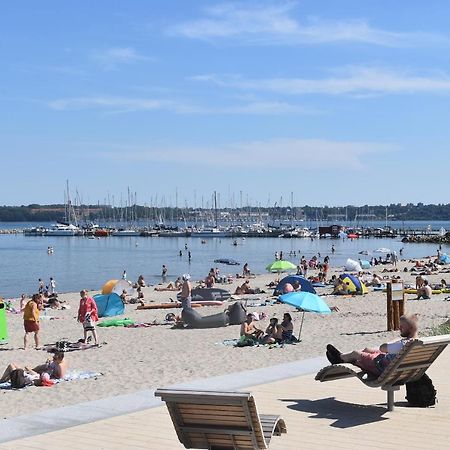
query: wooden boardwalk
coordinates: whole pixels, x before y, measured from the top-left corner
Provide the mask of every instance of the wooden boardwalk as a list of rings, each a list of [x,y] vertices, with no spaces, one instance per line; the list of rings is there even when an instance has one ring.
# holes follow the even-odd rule
[[[448,381],[450,370],[450,349],[447,349],[432,366],[428,372],[437,389],[439,402],[436,407],[423,409],[407,407],[404,387],[396,393],[396,409],[392,412],[387,412],[385,407],[386,395],[382,390],[366,388],[358,379],[347,379],[334,382],[322,383],[314,381],[314,374],[306,375],[256,386],[246,389],[254,394],[259,412],[265,414],[280,414],[286,420],[288,434],[272,438],[270,450],[327,449],[418,449],[450,448],[450,385]],[[179,449],[184,448],[178,441],[165,406],[138,412],[1,444],[0,449],[130,449]]]

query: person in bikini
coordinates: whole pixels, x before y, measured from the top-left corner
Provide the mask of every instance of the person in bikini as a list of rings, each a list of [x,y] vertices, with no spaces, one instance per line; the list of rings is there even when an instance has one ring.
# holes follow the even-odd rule
[[[270,319],[270,321],[268,327],[266,328],[265,335],[263,338],[263,343],[268,344],[280,343],[282,339],[282,329],[281,325],[278,324],[278,319],[274,317]]]

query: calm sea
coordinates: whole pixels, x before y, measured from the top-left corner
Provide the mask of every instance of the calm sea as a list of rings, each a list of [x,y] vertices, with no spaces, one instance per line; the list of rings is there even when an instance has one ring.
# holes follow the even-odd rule
[[[297,263],[302,255],[309,257],[320,252],[322,258],[328,254],[333,266],[343,265],[348,257],[358,259],[360,251],[366,250],[371,252],[382,246],[398,252],[403,247],[403,258],[421,257],[436,254],[437,245],[425,244],[402,244],[400,239],[368,239],[346,240],[314,239],[253,238],[237,239],[238,245],[234,247],[232,238],[209,238],[204,245],[199,238],[181,238],[113,237],[98,239],[90,239],[83,237],[28,237],[21,234],[13,235],[0,235],[0,296],[15,297],[23,292],[29,294],[36,291],[39,277],[48,283],[49,277],[53,277],[57,283],[57,290],[61,292],[78,291],[82,288],[93,289],[100,289],[104,282],[110,279],[121,277],[123,270],[127,271],[128,279],[135,280],[141,274],[152,284],[162,281],[161,276],[162,263],[168,267],[168,281],[184,273],[189,273],[196,279],[205,277],[210,268],[218,266],[223,274],[241,272],[243,263],[248,262],[252,271],[256,273],[264,273],[266,265],[273,261],[275,252],[283,251],[283,257]],[[231,258],[240,262],[241,266],[216,265],[213,261],[217,258]],[[438,231],[441,226],[450,230],[450,222],[421,222],[422,229],[430,225]],[[0,228],[23,228],[37,224],[13,223],[0,223]],[[405,228],[419,228],[416,222],[404,222]],[[47,254],[47,246],[53,246],[55,252],[51,255]],[[185,243],[191,252],[192,258],[189,263]],[[450,247],[444,246],[442,251],[449,253]],[[332,243],[337,251],[331,256]],[[290,251],[295,251],[297,256],[289,256]],[[180,249],[184,255],[179,256]]]

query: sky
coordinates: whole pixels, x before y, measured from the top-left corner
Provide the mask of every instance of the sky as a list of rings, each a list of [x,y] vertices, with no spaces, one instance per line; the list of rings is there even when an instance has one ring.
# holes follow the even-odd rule
[[[0,146],[2,182],[0,205],[63,203],[67,179],[72,195],[84,203],[125,203],[130,189],[139,204],[166,206],[209,206],[213,192],[218,191],[221,206],[259,205],[316,205],[415,203],[447,203],[450,130],[450,4],[445,0],[395,2],[384,0],[327,0],[217,2],[213,1],[153,0],[75,2],[19,0],[0,5]]]

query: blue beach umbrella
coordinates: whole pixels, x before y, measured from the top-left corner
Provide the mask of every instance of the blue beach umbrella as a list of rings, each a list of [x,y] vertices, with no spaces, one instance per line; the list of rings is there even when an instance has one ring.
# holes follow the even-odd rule
[[[279,300],[286,304],[293,306],[302,311],[303,311],[302,320],[298,339],[300,340],[303,325],[304,317],[305,312],[314,312],[322,314],[327,314],[331,313],[331,310],[324,300],[320,297],[318,295],[307,292],[303,292],[295,292],[284,294],[279,296]]]

